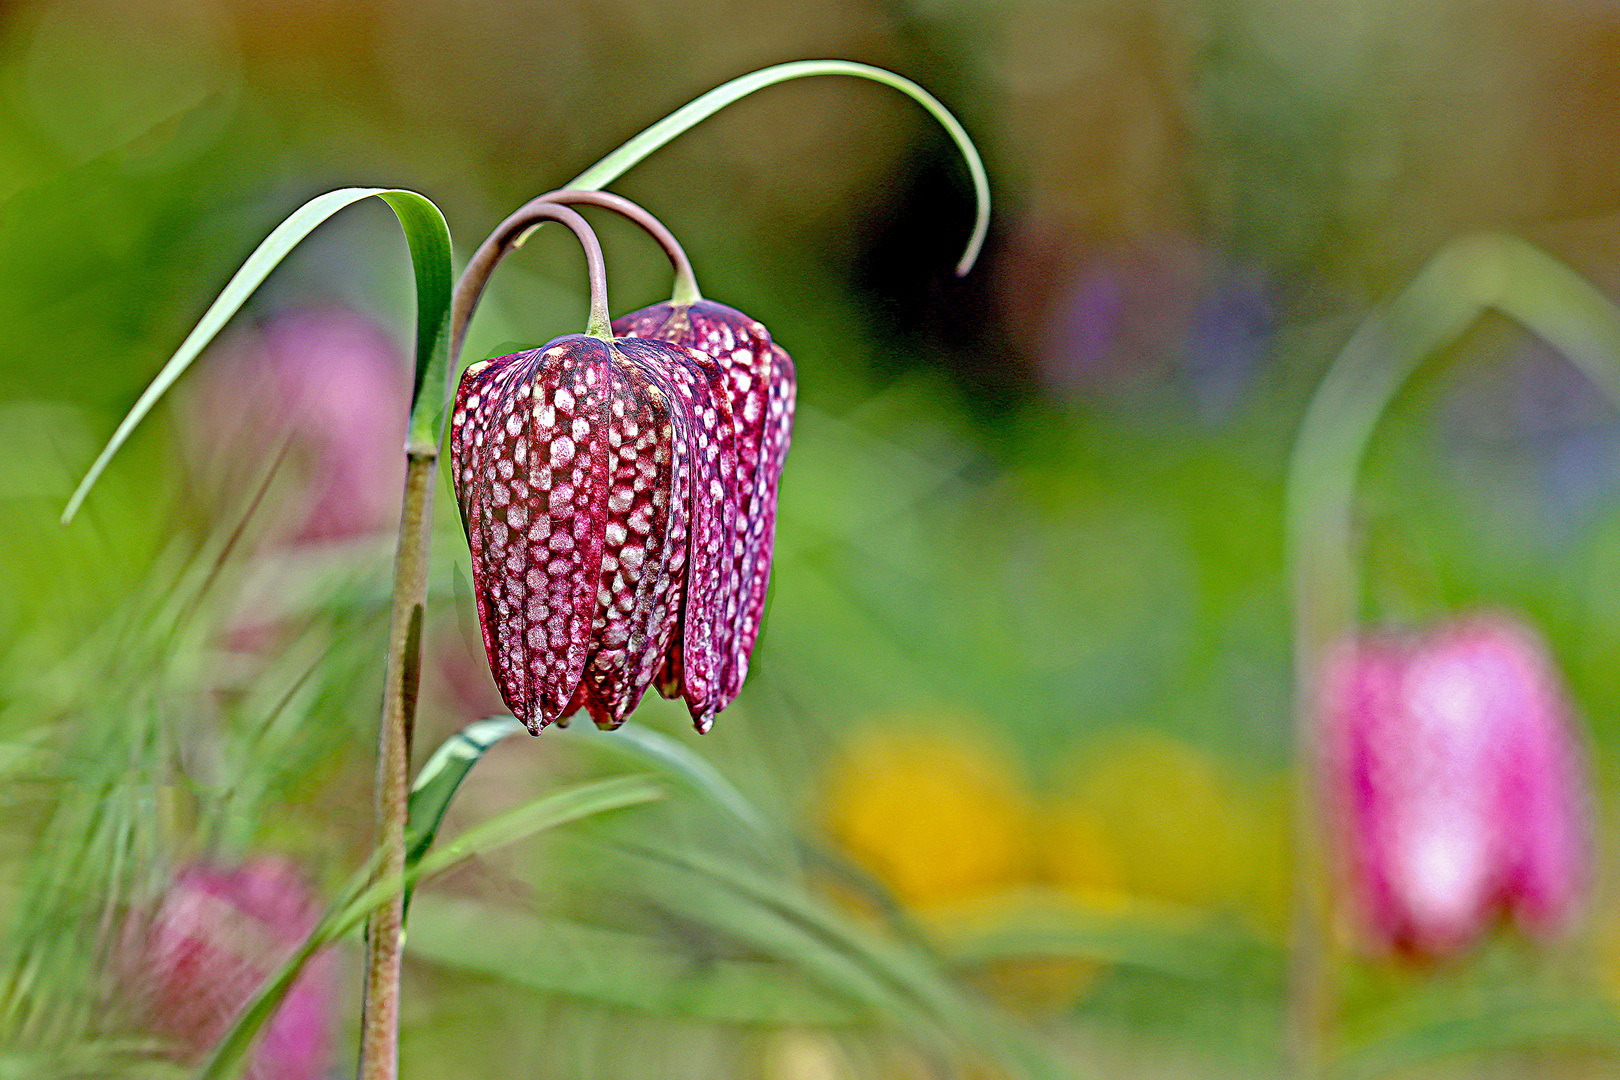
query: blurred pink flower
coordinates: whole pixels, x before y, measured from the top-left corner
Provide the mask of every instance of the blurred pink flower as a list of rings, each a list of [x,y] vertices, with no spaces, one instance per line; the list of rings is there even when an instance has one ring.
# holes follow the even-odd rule
[[[125,953],[130,978],[137,989],[144,1019],[154,1032],[174,1041],[188,1057],[200,1058],[218,1041],[264,980],[273,974],[303,942],[320,917],[321,904],[296,870],[283,860],[261,856],[235,869],[196,864],[179,872],[148,921],[133,933]],[[332,1055],[332,1014],[335,1002],[335,975],[329,955],[316,955],[308,964],[260,1035],[247,1075],[252,1080],[312,1080],[324,1076]]]
[[[301,493],[287,525],[289,542],[302,543],[352,538],[397,526],[403,479],[403,452],[410,392],[409,373],[399,349],[379,328],[358,314],[338,308],[299,310],[275,316],[258,332],[235,338],[215,352],[193,391],[186,432],[193,456],[205,472],[222,474],[224,484],[237,488],[256,482],[285,445],[289,452],[283,467],[297,469]]]
[[[1352,893],[1370,937],[1381,947],[1434,956],[1467,947],[1503,911],[1534,935],[1549,935],[1569,922],[1578,909],[1588,875],[1590,814],[1584,763],[1560,680],[1537,633],[1503,616],[1477,616],[1448,624],[1423,638],[1374,634],[1346,644],[1329,663],[1324,685],[1327,818],[1341,830]]]

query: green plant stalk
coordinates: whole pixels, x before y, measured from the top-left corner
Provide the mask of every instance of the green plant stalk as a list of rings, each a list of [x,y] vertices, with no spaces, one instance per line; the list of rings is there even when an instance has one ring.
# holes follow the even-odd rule
[[[1620,409],[1620,309],[1570,268],[1524,240],[1496,233],[1461,238],[1444,248],[1397,297],[1368,317],[1337,356],[1309,403],[1290,461],[1285,508],[1286,545],[1294,631],[1296,750],[1299,777],[1296,795],[1296,872],[1289,998],[1289,1046],[1299,1077],[1318,1077],[1327,1068],[1336,1003],[1334,940],[1329,908],[1334,872],[1321,843],[1323,824],[1316,780],[1321,758],[1316,735],[1320,674],[1327,651],[1355,630],[1360,590],[1352,541],[1356,483],[1372,432],[1402,386],[1425,359],[1456,341],[1482,314],[1494,308],[1560,350]]]
[[[432,483],[438,459],[437,447],[425,449],[414,446],[407,452],[407,472],[395,572],[382,717],[380,724],[376,780],[377,862],[374,881],[391,880],[404,872],[407,850],[405,830],[408,810],[410,749],[415,716],[432,515]],[[374,909],[368,922],[360,1059],[360,1080],[393,1080],[398,1071],[399,986],[403,949],[405,895],[392,893]]]
[[[677,239],[663,223],[636,203],[612,193],[598,190],[579,190],[561,189],[537,197],[535,202],[552,202],[564,205],[591,205],[612,210],[639,226],[655,240],[670,260],[675,275],[671,303],[676,306],[688,306],[702,299],[691,262]],[[520,247],[531,232],[540,227],[538,221],[512,241],[512,247]]]

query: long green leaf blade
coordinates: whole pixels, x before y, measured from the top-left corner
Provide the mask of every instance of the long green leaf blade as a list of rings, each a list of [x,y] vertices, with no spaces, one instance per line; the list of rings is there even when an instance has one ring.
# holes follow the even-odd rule
[[[568,728],[569,737],[593,746],[638,759],[685,783],[758,836],[769,837],[773,832],[764,815],[722,774],[706,759],[676,740],[656,730],[632,721],[611,732],[599,732],[593,727]]]
[[[766,931],[785,940],[796,935],[801,943],[790,954],[827,979],[829,988],[853,991],[858,999],[912,1022],[915,1031],[918,1019],[1035,1077],[1053,1077],[1062,1073],[1041,1047],[1020,1031],[961,994],[933,958],[903,943],[885,941],[790,884],[764,876],[743,865],[691,850],[649,848],[625,843],[623,849],[714,882],[754,909],[751,918],[755,932]],[[728,909],[726,926],[736,932],[745,916],[741,908]]]
[[[690,1017],[725,1023],[847,1025],[869,1020],[866,1013],[803,979],[784,965],[768,961],[694,955],[654,938],[564,921],[539,919],[532,915],[465,898],[423,896],[412,922],[406,948],[414,956],[451,967],[472,971],[536,991],[654,1015]]]
[[[600,190],[656,150],[721,109],[761,89],[794,79],[825,75],[847,75],[871,80],[898,90],[915,100],[946,129],[966,161],[975,191],[976,215],[973,231],[955,272],[964,276],[976,262],[989,228],[990,192],[987,174],[977,149],[964,128],[942,103],[917,84],[886,69],[844,60],[808,60],[779,64],[738,77],[704,94],[639,133],[566,185],[577,190]]]
[[[475,825],[425,856],[403,874],[375,883],[347,904],[334,920],[330,932],[335,938],[360,925],[368,914],[395,893],[423,878],[475,857],[547,830],[596,814],[653,801],[663,796],[663,789],[649,777],[639,775],[606,779],[550,793]]]
[[[1542,1052],[1560,1050],[1597,1051],[1612,1060],[1620,1049],[1620,1020],[1611,1004],[1596,997],[1548,1000],[1524,993],[1509,993],[1476,1009],[1459,1010],[1458,1014],[1430,1016],[1408,1027],[1380,1035],[1343,1057],[1330,1072],[1332,1080],[1371,1080],[1392,1074],[1417,1075],[1413,1070],[1465,1055]]]
[[[422,767],[409,795],[406,831],[406,869],[419,863],[431,846],[444,815],[464,778],[487,750],[508,736],[524,730],[523,725],[512,716],[496,716],[468,724],[443,743]]]
[[[279,263],[318,226],[344,208],[369,197],[380,197],[393,209],[409,243],[417,292],[417,388],[432,384],[427,378],[435,369],[442,380],[447,357],[446,335],[452,282],[451,243],[447,223],[436,205],[420,194],[403,189],[347,188],[322,194],[306,202],[272,231],[237,271],[188,336],[131,408],[70,498],[61,519],[64,524],[70,522],[115,453],[143,419]],[[442,404],[431,404],[422,419],[425,426],[435,433],[442,416]],[[419,424],[413,417],[412,436],[417,437]]]

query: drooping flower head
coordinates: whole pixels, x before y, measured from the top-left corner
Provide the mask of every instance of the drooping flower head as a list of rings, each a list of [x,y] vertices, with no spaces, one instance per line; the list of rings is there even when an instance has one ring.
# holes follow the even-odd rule
[[[612,324],[617,337],[668,342],[698,352],[713,362],[705,371],[713,395],[731,415],[729,439],[735,455],[735,469],[723,471],[710,496],[735,523],[728,527],[731,589],[723,594],[715,632],[719,669],[716,675],[691,665],[709,650],[689,647],[685,637],[689,620],[682,617],[656,684],[664,696],[684,698],[700,728],[739,695],[763,618],[773,551],[777,492],[791,434],[796,388],[793,362],[760,322],[735,309],[702,298],[689,259],[671,232],[643,207],[612,193],[560,190],[540,197],[540,201],[603,206],[631,219],[651,235],[667,253],[675,273],[674,299],[622,316]],[[691,626],[700,634],[708,623],[708,611],[699,600]],[[692,580],[716,582],[723,568],[713,565]],[[698,491],[711,487],[700,478]]]
[[[615,727],[630,714],[664,662],[681,623],[685,663],[712,682],[715,667],[715,615],[732,585],[720,554],[730,535],[724,500],[712,494],[728,466],[729,412],[709,391],[711,360],[673,345],[569,335],[538,349],[473,364],[462,378],[450,424],[454,483],[473,557],[475,595],[492,670],[507,706],[534,731],[583,707],[602,726]]]
[[[1325,777],[1331,819],[1340,822],[1351,891],[1370,937],[1385,948],[1432,955],[1457,951],[1479,936],[1500,911],[1510,913],[1526,931],[1546,935],[1567,924],[1579,907],[1589,871],[1588,798],[1581,750],[1573,732],[1564,690],[1536,633],[1515,620],[1493,615],[1452,623],[1425,637],[1371,636],[1344,645],[1330,663],[1324,685]]]
[[[563,336],[539,349],[472,364],[461,379],[451,419],[450,445],[455,488],[472,554],[476,599],[492,671],[508,707],[534,731],[583,707],[603,728],[620,725],[654,682],[666,696],[683,697],[700,732],[740,691],[763,611],[774,531],[776,490],[792,421],[792,363],[759,323],[728,308],[699,300],[651,308],[623,319],[621,336],[608,338],[599,248],[582,219],[556,202],[595,202],[630,214],[677,252],[673,236],[632,203],[601,193],[559,192],[536,199],[497,229],[470,264],[485,275],[514,237],[543,217],[563,221],[585,242],[593,279],[593,312],[603,312],[599,334]]]

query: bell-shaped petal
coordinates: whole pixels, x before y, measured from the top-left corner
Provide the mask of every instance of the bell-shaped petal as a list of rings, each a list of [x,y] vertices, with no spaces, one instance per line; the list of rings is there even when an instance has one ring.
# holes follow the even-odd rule
[[[675,632],[686,563],[690,507],[690,421],[663,369],[680,359],[674,346],[651,342],[615,342],[608,438],[612,467],[592,651],[585,671],[586,691],[582,701],[599,727],[619,727],[638,704],[657,671]]]
[[[578,691],[591,650],[609,511],[612,348],[595,337],[569,335],[534,350],[475,363],[462,375],[452,416],[450,442],[454,485],[471,551],[475,598],[492,671],[506,704],[534,733],[565,714]]]
[[[1370,936],[1386,947],[1431,955],[1456,951],[1478,937],[1501,911],[1511,912],[1532,929],[1555,929],[1574,913],[1585,884],[1587,799],[1580,755],[1559,681],[1537,637],[1523,625],[1501,617],[1482,617],[1453,624],[1423,638],[1371,634],[1342,647],[1328,665],[1323,686],[1324,762],[1329,819],[1341,827],[1350,887]]]
[[[736,605],[734,561],[731,555],[737,528],[735,430],[720,368],[713,359],[697,351],[677,346],[649,354],[650,364],[666,377],[689,424],[690,498],[691,514],[688,542],[688,559],[678,624],[656,684],[665,696],[685,698],[697,730],[707,732],[722,705],[721,692],[729,624],[725,616]]]
[[[1480,674],[1487,700],[1500,718],[1503,767],[1500,818],[1509,825],[1504,871],[1505,900],[1510,911],[1525,930],[1546,936],[1565,928],[1579,911],[1589,878],[1591,809],[1585,755],[1576,735],[1562,683],[1539,636],[1521,624],[1500,618],[1477,621],[1458,630],[1444,644],[1443,656]]]
[[[693,348],[713,359],[722,375],[720,386],[731,412],[736,462],[734,482],[727,484],[735,504],[736,527],[729,544],[734,584],[721,616],[718,646],[722,669],[714,708],[721,709],[735,699],[743,683],[760,627],[769,581],[779,480],[791,433],[795,396],[795,376],[792,362],[761,323],[731,308],[707,300],[688,305],[658,304],[618,319],[614,331],[623,337],[663,340]]]

